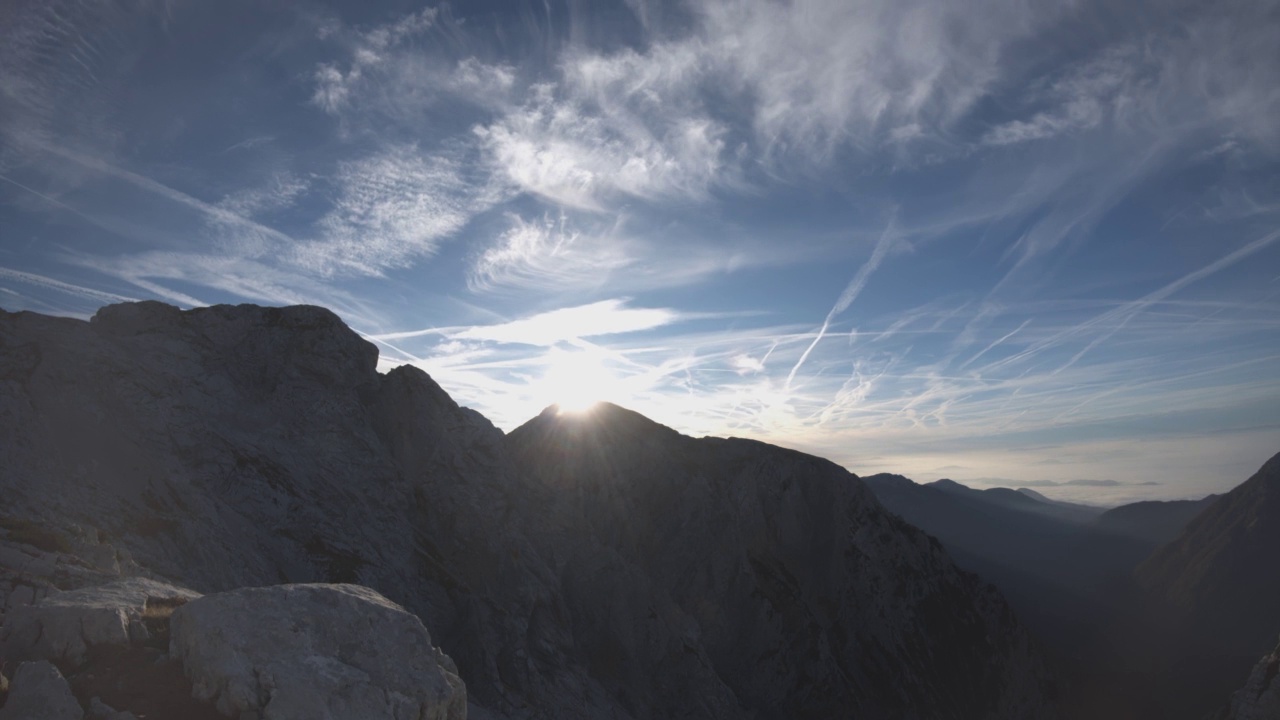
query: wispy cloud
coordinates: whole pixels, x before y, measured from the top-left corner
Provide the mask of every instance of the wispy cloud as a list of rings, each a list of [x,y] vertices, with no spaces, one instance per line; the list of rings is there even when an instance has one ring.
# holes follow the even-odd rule
[[[391,23],[352,33],[347,37],[340,38],[348,43],[349,58],[345,64],[323,63],[314,73],[315,89],[310,101],[328,113],[338,113],[351,103],[355,85],[363,81],[368,72],[388,62],[388,53],[395,50],[403,43],[424,32],[434,24],[438,13],[437,8],[425,8]],[[333,36],[334,32],[331,26],[322,33],[327,37]]]
[[[574,97],[562,98],[556,84],[535,85],[527,102],[491,124],[476,127],[475,132],[496,170],[518,188],[563,205],[583,209],[601,209],[609,195],[672,199],[684,196],[703,197],[721,169],[724,145],[718,125],[706,118],[671,118],[667,127],[651,128],[634,116],[619,117],[585,111]]]
[[[77,296],[86,299],[103,303],[134,302],[136,298],[121,295],[65,282],[52,278],[34,273],[26,272],[0,267],[0,278],[23,283]]]
[[[318,238],[293,245],[289,250],[292,261],[308,271],[323,275],[345,272],[374,275],[389,267],[399,267],[434,252],[442,241],[459,231],[475,213],[485,209],[492,201],[465,179],[459,161],[448,156],[424,154],[413,145],[390,147],[375,155],[341,164],[333,181],[340,192],[331,209],[317,222]]]
[[[626,267],[633,261],[614,238],[588,236],[570,227],[567,216],[562,211],[557,218],[546,215],[531,221],[516,215],[509,216],[511,227],[500,235],[496,243],[483,251],[475,261],[468,282],[472,290],[483,291],[507,288],[551,292],[570,287],[600,287],[608,283],[614,272]]]
[[[615,299],[551,311],[501,324],[475,327],[453,334],[453,338],[469,340],[484,340],[540,346],[547,346],[574,339],[628,333],[658,328],[675,322],[680,318],[674,311],[660,308],[629,308],[624,301]]]

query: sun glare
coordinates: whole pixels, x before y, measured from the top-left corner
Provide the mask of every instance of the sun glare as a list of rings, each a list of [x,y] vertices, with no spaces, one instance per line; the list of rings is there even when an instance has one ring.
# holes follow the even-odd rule
[[[620,381],[605,365],[599,355],[588,351],[568,352],[557,349],[548,354],[548,368],[541,381],[542,393],[548,402],[556,404],[561,412],[577,413],[586,411],[601,401],[621,401]]]

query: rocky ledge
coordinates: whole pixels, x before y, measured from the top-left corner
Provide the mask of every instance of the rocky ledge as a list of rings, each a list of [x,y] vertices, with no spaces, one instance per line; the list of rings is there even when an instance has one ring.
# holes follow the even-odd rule
[[[249,588],[203,596],[188,589],[134,577],[100,586],[52,594],[39,603],[10,614],[0,630],[0,656],[15,666],[12,680],[0,695],[0,720],[81,720],[86,714],[110,720],[177,718],[200,720],[221,716],[252,720],[466,720],[466,690],[451,659],[435,646],[420,619],[373,591],[360,586],[315,584]]]

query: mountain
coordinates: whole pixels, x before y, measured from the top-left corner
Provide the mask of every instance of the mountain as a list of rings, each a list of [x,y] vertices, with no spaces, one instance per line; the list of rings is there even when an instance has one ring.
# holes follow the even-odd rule
[[[506,437],[476,412],[460,407],[422,371],[407,366],[379,375],[376,350],[323,308],[210,307],[187,311],[149,302],[103,307],[90,322],[0,311],[0,580],[6,613],[63,590],[131,574],[169,580],[203,594],[278,583],[342,582],[367,586],[418,616],[458,668],[475,718],[779,718],[783,717],[1012,718],[1056,716],[1055,683],[1029,636],[994,589],[956,567],[938,543],[886,511],[857,478],[825,460],[747,440],[691,439],[620,408],[605,406],[580,417],[549,410]]]
[[[748,440],[686,437],[617,406],[603,405],[587,416],[563,415],[551,409],[509,434],[518,463],[553,491],[554,503],[543,511],[553,519],[563,541],[550,553],[566,568],[582,567],[579,584],[567,589],[569,606],[589,609],[582,643],[593,648],[594,665],[615,668],[613,682],[664,684],[686,675],[648,635],[658,616],[678,617],[685,626],[697,628],[696,641],[714,672],[744,705],[767,717],[891,716],[904,707],[928,717],[977,717],[992,708],[1001,716],[1028,710],[1004,699],[1037,697],[1040,671],[1024,672],[991,661],[988,643],[1002,655],[1030,658],[1029,638],[1016,626],[999,596],[972,576],[957,571],[935,540],[884,511],[857,478],[828,461]],[[656,652],[618,659],[632,632]],[[604,574],[597,570],[601,551],[622,566]],[[945,665],[946,675],[923,676],[919,669]]]
[[[1098,516],[1096,524],[1098,530],[1132,538],[1150,546],[1151,550],[1173,539],[1200,513],[1212,504],[1220,496],[1210,495],[1198,500],[1158,501],[1141,501],[1110,509]]]
[[[1109,509],[1052,500],[1032,490],[997,488],[977,490],[947,479],[918,485],[903,476],[882,474],[863,479],[887,508],[940,539],[960,564],[996,584],[1044,636],[1080,639],[1076,622],[1082,627],[1092,623],[1078,603],[1110,602],[1117,590],[1116,583],[1126,583],[1133,569],[1163,543],[1171,541],[1194,516],[1213,502],[1217,495],[1196,501],[1140,502]]]
[[[917,484],[899,475],[875,475],[863,479],[886,507],[937,538],[961,567],[977,573],[1000,589],[1030,629],[1040,637],[1072,679],[1073,716],[1083,718],[1164,718],[1151,695],[1175,695],[1163,677],[1151,677],[1150,666],[1161,664],[1154,649],[1168,647],[1160,634],[1147,627],[1147,611],[1132,571],[1162,543],[1174,539],[1196,510],[1212,501],[1143,502],[1108,510],[1044,500],[1038,493],[1000,489],[976,490],[951,481]],[[1181,685],[1214,696],[1214,685],[1185,677]]]
[[[1071,523],[1081,523],[1093,520],[1102,512],[1102,508],[1086,505],[1053,500],[1037,492],[1025,489],[1014,489],[999,487],[980,490],[972,488],[948,479],[943,479],[925,485],[943,491],[1022,512],[1027,512]]]
[[[1160,653],[1167,658],[1170,683],[1179,684],[1188,676],[1203,679],[1204,692],[1186,699],[1184,704],[1203,715],[1232,690],[1280,631],[1280,573],[1276,572],[1276,559],[1280,546],[1280,453],[1264,464],[1250,479],[1213,501],[1173,540],[1157,550],[1134,571],[1138,583],[1148,594],[1152,617],[1158,621],[1169,646]]]
[[[1262,570],[1275,567],[1276,554],[1280,549],[1280,454],[1275,456],[1247,481],[1212,502],[1175,539],[1158,550],[1137,569],[1136,575],[1143,587],[1165,598],[1173,609],[1204,620],[1217,632],[1228,633],[1231,638],[1255,636],[1245,643],[1261,654],[1259,630],[1265,639],[1280,633],[1280,622],[1274,610],[1280,606],[1280,573]]]

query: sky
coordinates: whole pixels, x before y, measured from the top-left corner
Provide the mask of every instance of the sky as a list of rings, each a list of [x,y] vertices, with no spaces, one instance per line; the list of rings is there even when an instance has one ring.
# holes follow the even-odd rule
[[[1098,503],[1194,497],[1233,488],[1280,448],[1280,2],[1005,0],[737,0],[411,3],[136,0],[6,0],[0,4],[0,308],[85,317],[106,303],[152,298],[187,307],[218,303],[323,304],[379,347],[383,371],[408,362],[424,369],[455,398],[509,431],[552,404],[612,400],[688,434],[750,437],[823,455],[859,474],[898,472],[923,482],[945,477],[976,486],[1029,486],[1055,498]]]

